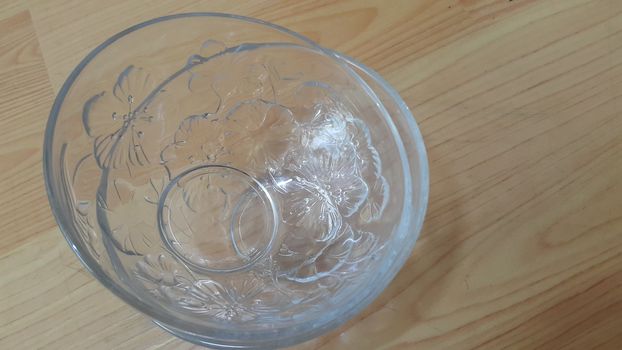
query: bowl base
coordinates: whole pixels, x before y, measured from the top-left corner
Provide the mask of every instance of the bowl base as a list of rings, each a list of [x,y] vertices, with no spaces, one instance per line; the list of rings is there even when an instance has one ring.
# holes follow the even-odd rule
[[[190,169],[175,177],[167,186],[163,192],[158,205],[158,219],[161,238],[168,248],[190,268],[200,273],[224,273],[241,271],[250,267],[262,258],[269,251],[276,234],[276,204],[260,182],[243,171],[225,165],[206,165]]]

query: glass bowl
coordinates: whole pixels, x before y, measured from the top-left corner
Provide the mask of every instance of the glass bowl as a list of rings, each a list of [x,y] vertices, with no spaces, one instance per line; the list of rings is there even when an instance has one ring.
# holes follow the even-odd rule
[[[168,331],[191,342],[217,348],[272,348],[296,344],[335,328],[365,308],[385,288],[409,256],[422,226],[428,195],[428,169],[423,141],[411,113],[395,91],[372,70],[345,56],[322,47],[289,30],[254,19],[215,13],[189,13],[158,18],[133,26],[102,43],[76,67],[62,87],[53,105],[45,135],[44,170],[49,199],[56,219],[69,244],[89,271],[107,288]]]

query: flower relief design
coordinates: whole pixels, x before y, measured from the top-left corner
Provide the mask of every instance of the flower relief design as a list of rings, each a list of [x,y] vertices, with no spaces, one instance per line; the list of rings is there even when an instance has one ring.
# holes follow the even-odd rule
[[[226,47],[221,43],[209,40],[202,47],[199,55],[190,57],[187,78],[187,87],[188,93],[180,105],[197,105],[196,101],[207,100],[204,105],[197,108],[186,108],[181,114],[187,116],[180,124],[172,143],[162,151],[161,159],[172,176],[185,169],[201,164],[211,164],[228,165],[245,171],[260,177],[265,175],[266,170],[278,168],[281,164],[286,151],[296,141],[296,130],[292,112],[275,102],[275,94],[269,69],[259,58],[252,55],[242,55],[224,54]]]
[[[161,138],[164,132],[164,111],[161,91],[153,94],[156,87],[153,77],[142,68],[130,65],[120,73],[111,89],[96,94],[85,103],[82,117],[84,129],[93,142],[93,157],[98,166],[106,172],[109,182],[99,189],[97,196],[97,210],[103,214],[103,232],[108,235],[119,250],[126,254],[141,255],[157,246],[156,214],[158,198],[166,182],[166,172],[160,171],[159,161],[160,147],[157,141]]]
[[[206,164],[220,162],[226,153],[223,143],[224,136],[222,124],[217,118],[210,116],[197,116],[193,115],[188,117],[181,122],[173,137],[173,142],[164,148],[161,153],[162,163],[171,177],[172,178],[188,168],[202,164]]]
[[[82,118],[84,128],[88,136],[93,139],[93,154],[100,168],[125,168],[131,173],[132,168],[156,162],[159,151],[157,142],[147,140],[158,139],[163,135],[161,92],[150,96],[155,87],[152,76],[142,68],[131,65],[121,72],[111,90],[103,91],[90,98],[84,105]]]
[[[334,239],[326,243],[313,245],[313,242],[305,242],[296,246],[296,239],[285,239],[289,246],[283,243],[277,257],[279,266],[289,268],[283,270],[280,277],[290,281],[303,283],[314,282],[332,276],[338,276],[355,265],[374,256],[379,250],[377,237],[372,233],[354,230],[349,224],[344,223]],[[299,248],[304,249],[301,254]]]
[[[160,176],[154,175],[147,179],[145,183],[141,181],[137,182],[132,178],[127,179],[122,177],[112,178],[106,189],[106,202],[98,194],[98,208],[104,215],[107,225],[104,229],[116,247],[122,252],[129,255],[143,255],[155,249],[160,249],[161,245],[157,225],[157,208],[159,197],[166,183],[166,174],[162,171]]]
[[[264,281],[254,277],[231,279],[223,283],[209,279],[198,279],[188,270],[171,257],[163,254],[153,255],[148,254],[138,261],[134,270],[134,274],[151,294],[158,298],[168,300],[172,305],[181,307],[194,313],[207,315],[223,321],[249,321],[274,312],[281,302],[279,292],[266,285]]]
[[[245,170],[254,175],[260,176],[271,169],[278,169],[282,164],[286,150],[295,142],[296,138],[295,126],[290,112],[282,107],[275,104],[271,104],[261,101],[244,101],[227,113],[201,116],[189,116],[181,122],[178,129],[175,133],[173,142],[164,148],[161,154],[162,162],[172,177],[187,169],[199,165],[211,164],[226,165]]]
[[[363,223],[372,222],[380,217],[388,202],[388,185],[381,173],[382,165],[377,151],[373,146],[368,128],[363,122],[349,114],[343,105],[327,87],[318,83],[302,85],[309,93],[305,95],[310,101],[299,101],[299,111],[312,114],[301,127],[301,147],[288,153],[282,173],[273,179],[275,190],[283,195],[283,220],[289,230],[284,236],[277,258],[284,278],[299,282],[312,282],[334,273],[345,264],[355,264],[374,255],[377,248],[377,237],[371,233],[354,229],[351,224],[356,213]]]
[[[227,130],[224,145],[231,153],[231,165],[240,168],[246,168],[254,174],[265,176],[265,172],[273,172],[282,167],[284,156],[291,145],[295,144],[297,137],[297,133],[292,114],[288,109],[273,103],[268,103],[261,101],[243,102],[234,108],[225,118],[224,126]]]
[[[191,297],[183,307],[198,313],[204,313],[222,320],[229,321],[251,321],[263,315],[269,315],[277,310],[282,301],[277,291],[267,285],[262,281],[252,277],[250,278],[236,279],[228,281],[226,285],[210,280],[200,280],[193,284],[190,293]]]
[[[163,254],[148,254],[144,256],[137,262],[133,271],[138,280],[142,282],[145,287],[150,293],[156,297],[166,299],[173,303],[185,300],[194,278],[191,273],[169,256],[162,253]]]
[[[319,291],[339,285],[348,271],[357,270],[381,249],[377,235],[360,228],[381,217],[389,199],[389,185],[382,173],[382,164],[368,128],[363,121],[352,115],[337,93],[327,84],[278,74],[278,67],[267,64],[264,56],[247,51],[242,54],[229,53],[222,43],[207,41],[199,53],[189,59],[184,74],[172,76],[158,85],[144,69],[132,65],[122,71],[112,88],[95,95],[84,104],[83,125],[93,144],[93,157],[98,166],[108,174],[108,183],[99,190],[97,198],[98,217],[103,214],[103,231],[110,236],[116,248],[128,255],[140,256],[134,270],[136,276],[153,295],[191,312],[208,315],[224,321],[249,321],[280,308],[289,301],[296,307],[322,296]],[[231,166],[248,173],[263,183],[279,202],[281,218],[277,254],[257,263],[257,271],[221,282],[215,279],[196,278],[184,265],[162,251],[158,227],[157,206],[164,188],[172,178],[193,167],[210,164]],[[225,210],[235,207],[227,191],[214,182],[196,181],[199,187],[183,186],[182,193],[186,208],[178,208],[185,216],[201,220],[198,201],[202,198],[212,198]],[[166,122],[175,121],[175,133],[163,144],[166,114]],[[226,232],[228,224],[211,222],[209,225]],[[175,91],[174,101],[166,101],[167,91]],[[194,222],[171,223],[192,228]],[[287,91],[276,91],[274,86],[289,86]],[[269,268],[270,274],[260,273],[262,268]]]

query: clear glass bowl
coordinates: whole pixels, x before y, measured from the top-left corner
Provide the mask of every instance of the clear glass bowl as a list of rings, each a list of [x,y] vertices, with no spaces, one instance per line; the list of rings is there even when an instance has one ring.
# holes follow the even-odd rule
[[[422,225],[428,197],[428,170],[423,141],[412,116],[396,92],[373,71],[347,57],[321,47],[294,32],[254,19],[214,13],[191,13],[158,18],[127,29],[98,46],[72,71],[53,104],[45,136],[44,170],[51,207],[68,242],[90,272],[118,296],[175,335],[192,342],[217,348],[273,348],[302,342],[338,326],[367,306],[390,282],[410,254]]]

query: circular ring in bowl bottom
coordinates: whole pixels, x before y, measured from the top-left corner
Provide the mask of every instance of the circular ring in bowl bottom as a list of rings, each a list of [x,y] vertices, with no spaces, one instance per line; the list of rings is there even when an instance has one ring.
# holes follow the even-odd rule
[[[161,238],[171,251],[192,269],[199,272],[224,273],[237,272],[250,267],[268,252],[276,235],[277,210],[274,202],[262,184],[253,177],[242,171],[228,166],[216,165],[209,165],[192,168],[175,177],[164,189],[158,207],[158,222]]]

